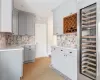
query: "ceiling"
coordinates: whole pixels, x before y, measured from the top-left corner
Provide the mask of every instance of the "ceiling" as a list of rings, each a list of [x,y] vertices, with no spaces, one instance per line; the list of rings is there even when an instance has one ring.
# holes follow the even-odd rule
[[[61,4],[64,0],[14,0],[14,4],[15,8],[26,11],[34,13],[37,15],[41,16],[42,17],[47,17],[51,15],[52,13],[52,11],[51,10],[55,8]]]

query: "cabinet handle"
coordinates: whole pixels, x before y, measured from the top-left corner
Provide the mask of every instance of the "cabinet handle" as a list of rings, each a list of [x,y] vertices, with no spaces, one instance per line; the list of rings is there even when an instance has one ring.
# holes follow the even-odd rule
[[[72,53],[71,51],[70,54]]]
[[[67,55],[63,55],[66,57],[67,57]]]
[[[63,51],[62,49],[61,51]]]

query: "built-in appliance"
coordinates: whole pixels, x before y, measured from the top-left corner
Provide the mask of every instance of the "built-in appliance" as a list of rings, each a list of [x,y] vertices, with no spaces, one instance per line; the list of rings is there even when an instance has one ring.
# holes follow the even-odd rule
[[[99,60],[100,62],[99,56],[100,58],[100,44],[99,46],[100,42],[100,19],[99,15],[100,17],[100,10],[99,12],[100,5],[99,7],[100,1],[90,0],[92,1],[83,0],[85,1],[80,1],[80,3],[78,3],[78,7],[81,7],[78,10],[79,14],[78,12],[78,43],[79,41],[78,50],[78,54],[79,54],[78,58],[79,62],[78,67],[79,65],[78,69],[79,68],[78,80],[100,80],[100,72],[99,67],[100,69],[100,64]]]
[[[81,66],[80,64],[81,68],[81,71],[80,69],[81,74],[82,74],[92,79],[96,79],[96,63],[97,65],[96,60],[96,4],[92,4],[94,5],[91,5],[80,10],[81,15],[80,20],[81,25],[80,26],[81,30],[80,35],[81,33],[80,38],[81,38],[80,43],[81,44],[80,47],[81,51],[80,49],[80,58]]]

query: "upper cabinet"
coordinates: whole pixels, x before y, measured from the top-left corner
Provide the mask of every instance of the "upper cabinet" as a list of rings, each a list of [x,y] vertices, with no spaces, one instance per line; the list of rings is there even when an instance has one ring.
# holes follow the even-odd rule
[[[18,35],[18,10],[17,9],[13,9],[13,27],[12,31],[13,29],[13,34],[16,35]]]
[[[60,6],[53,10],[53,24],[54,30],[53,28],[54,32],[54,35],[59,35],[64,34],[63,29],[63,18],[72,14],[77,13],[77,7],[76,9],[77,5],[77,1],[75,0],[72,0],[68,1],[70,2],[66,1],[60,5]]]
[[[35,35],[35,16],[31,13],[27,13],[27,34],[30,35]]]
[[[18,21],[19,19],[18,23],[19,21],[19,35],[26,35],[27,31],[27,13],[23,11],[19,11]]]
[[[0,0],[0,32],[12,32],[12,9],[13,5],[12,4],[12,0]]]
[[[35,15],[34,14],[22,11],[19,11],[19,35],[35,35]]]
[[[13,12],[13,34],[16,35],[29,35],[30,36],[35,35],[35,15],[32,13],[27,12],[18,10],[16,9],[14,9]]]

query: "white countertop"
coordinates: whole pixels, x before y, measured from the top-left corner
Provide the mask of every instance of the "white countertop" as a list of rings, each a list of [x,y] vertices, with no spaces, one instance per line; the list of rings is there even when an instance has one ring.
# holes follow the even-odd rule
[[[16,50],[20,50],[24,49],[24,46],[31,46],[36,44],[24,44],[22,45],[15,45],[9,46],[2,48],[0,48],[0,51],[5,51]]]
[[[17,50],[23,50],[24,48],[23,47],[19,47],[18,45],[18,47],[16,46],[13,46],[9,47],[1,48],[0,51],[6,51]]]
[[[18,47],[28,46],[37,45],[35,44],[20,44],[22,45],[17,44],[15,45],[10,45],[13,46],[18,46],[16,47],[20,46]]]
[[[77,50],[77,48],[70,48],[66,47],[58,46],[53,45],[52,47],[57,47],[65,49],[68,49]]]

